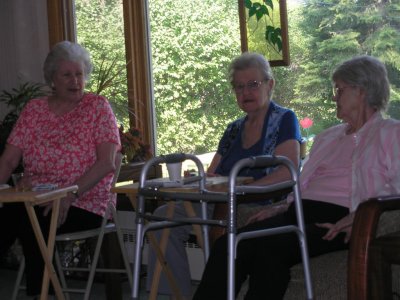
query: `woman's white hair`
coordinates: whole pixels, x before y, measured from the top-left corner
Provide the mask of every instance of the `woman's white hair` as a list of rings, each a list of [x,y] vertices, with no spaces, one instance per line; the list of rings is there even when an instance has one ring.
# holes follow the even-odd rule
[[[69,61],[78,62],[83,64],[84,72],[84,77],[86,81],[88,80],[92,71],[93,67],[91,61],[89,52],[83,47],[79,44],[68,41],[63,41],[56,44],[51,50],[47,56],[43,67],[44,77],[47,84],[51,86],[54,74],[57,70],[59,66],[60,61]]]
[[[390,96],[390,85],[385,65],[381,61],[376,58],[371,56],[364,55],[362,56],[357,56],[344,62],[337,67],[333,73],[332,78],[333,81],[340,80],[350,85],[353,85],[362,88],[366,93],[366,101],[369,106],[381,111],[383,111],[387,108]]]

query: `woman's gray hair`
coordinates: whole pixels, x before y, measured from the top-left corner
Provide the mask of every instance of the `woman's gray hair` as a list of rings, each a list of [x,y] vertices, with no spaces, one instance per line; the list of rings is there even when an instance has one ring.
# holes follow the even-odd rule
[[[56,44],[51,50],[47,56],[43,67],[44,77],[47,84],[51,86],[54,74],[57,70],[59,66],[60,61],[71,61],[76,62],[83,63],[84,73],[84,77],[86,81],[89,79],[93,67],[91,61],[89,52],[83,47],[79,44],[68,41],[63,41]]]
[[[387,71],[385,66],[381,61],[376,58],[371,56],[364,55],[362,56],[358,56],[344,62],[337,67],[333,73],[332,78],[333,81],[340,80],[350,85],[353,85],[362,88],[366,93],[366,101],[369,106],[380,111],[386,110],[389,101],[390,93],[390,84],[387,75]]]
[[[273,76],[272,70],[268,61],[263,55],[257,53],[249,52],[244,52],[243,54],[235,58],[231,63],[229,67],[229,79],[232,86],[234,85],[234,76],[237,71],[241,71],[250,68],[255,68],[259,70],[266,81],[267,80],[274,79]]]

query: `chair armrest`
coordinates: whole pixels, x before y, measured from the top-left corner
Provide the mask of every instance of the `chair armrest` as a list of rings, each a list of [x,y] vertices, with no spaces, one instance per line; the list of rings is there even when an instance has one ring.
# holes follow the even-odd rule
[[[352,236],[350,241],[350,245],[348,261],[348,270],[347,283],[348,299],[352,300],[367,299],[368,293],[368,276],[369,262],[368,255],[370,243],[376,236],[378,226],[380,217],[385,211],[400,210],[400,195],[379,199],[374,198],[360,204],[356,211],[352,231]]]

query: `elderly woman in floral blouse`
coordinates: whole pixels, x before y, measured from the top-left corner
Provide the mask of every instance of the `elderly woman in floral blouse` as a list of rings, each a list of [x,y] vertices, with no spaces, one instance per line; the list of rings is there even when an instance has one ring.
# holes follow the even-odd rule
[[[29,175],[33,185],[49,183],[61,186],[75,185],[79,187],[77,193],[69,193],[61,202],[58,224],[58,233],[95,228],[100,225],[109,200],[116,201],[110,194],[111,184],[115,167],[115,154],[120,148],[119,134],[115,117],[108,102],[104,97],[84,92],[85,84],[92,70],[89,53],[78,44],[65,41],[56,45],[49,53],[44,64],[44,78],[52,90],[52,95],[37,99],[30,100],[25,107],[8,139],[6,147],[0,159],[0,183],[5,183],[22,159],[25,174]],[[26,263],[27,295],[36,295],[40,293],[43,266],[43,262],[27,216],[23,207],[18,205],[8,205],[0,210],[0,234],[1,238],[0,255],[6,251],[15,236],[19,238],[23,247]],[[48,231],[51,203],[35,209],[44,233]]]

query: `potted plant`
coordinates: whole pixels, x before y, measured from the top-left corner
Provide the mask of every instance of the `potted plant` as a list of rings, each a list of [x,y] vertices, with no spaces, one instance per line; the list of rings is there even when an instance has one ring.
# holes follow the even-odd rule
[[[122,124],[119,128],[120,137],[121,141],[121,145],[122,147],[121,152],[124,156],[124,162],[129,163],[144,162],[152,157],[152,152],[151,154],[150,146],[144,143],[142,139],[141,132],[138,128],[131,128],[125,132]]]
[[[7,139],[12,130],[12,129],[18,118],[20,113],[25,105],[30,99],[40,97],[45,95],[48,93],[46,89],[44,84],[38,83],[26,82],[21,84],[16,88],[12,88],[11,91],[5,91],[4,89],[0,95],[0,102],[6,103],[7,107],[11,107],[11,111],[6,115],[2,121],[0,121],[0,154],[3,152]]]

